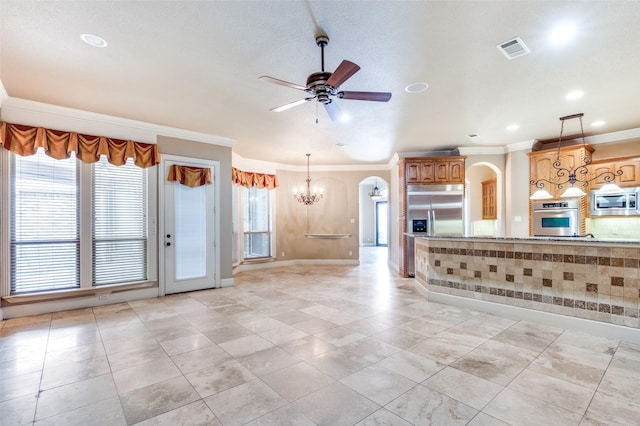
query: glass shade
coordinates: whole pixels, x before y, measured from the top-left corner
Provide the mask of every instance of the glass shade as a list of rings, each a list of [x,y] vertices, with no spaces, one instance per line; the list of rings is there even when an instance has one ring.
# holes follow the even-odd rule
[[[537,190],[531,195],[530,200],[541,200],[550,199],[554,197],[546,190],[542,188]]]
[[[579,188],[572,186],[571,186],[561,194],[561,197],[566,198],[576,197],[580,197],[586,195],[586,193]]]
[[[597,191],[598,194],[602,194],[603,195],[620,193],[621,192],[621,188],[617,185],[615,183],[609,182],[604,185],[599,189]]]

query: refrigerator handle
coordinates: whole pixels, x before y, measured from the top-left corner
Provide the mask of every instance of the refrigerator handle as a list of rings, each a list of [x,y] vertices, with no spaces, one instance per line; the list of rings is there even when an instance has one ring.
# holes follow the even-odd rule
[[[435,215],[435,211],[433,208],[431,211],[431,234],[434,235],[435,233],[435,222],[436,218]]]

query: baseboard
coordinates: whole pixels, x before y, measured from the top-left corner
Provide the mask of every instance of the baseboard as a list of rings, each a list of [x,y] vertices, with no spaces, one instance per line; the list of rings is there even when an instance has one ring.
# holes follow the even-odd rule
[[[221,280],[221,288],[230,287],[232,287],[234,284],[234,278],[226,278]]]
[[[287,260],[271,262],[250,264],[243,264],[236,267],[233,271],[234,275],[240,272],[263,269],[303,265],[347,265],[356,266],[360,264],[359,260],[355,259],[298,259],[294,260]]]
[[[475,299],[468,298],[447,294],[429,291],[415,279],[414,284],[417,291],[430,301],[467,308],[479,311],[498,315],[513,319],[534,322],[543,325],[584,332],[607,338],[619,340],[636,344],[640,344],[640,330],[628,327],[586,319],[567,316],[541,311]]]

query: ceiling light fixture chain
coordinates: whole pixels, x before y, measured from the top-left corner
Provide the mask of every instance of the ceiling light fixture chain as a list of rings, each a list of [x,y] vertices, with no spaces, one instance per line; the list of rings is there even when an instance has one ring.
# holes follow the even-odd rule
[[[311,154],[306,154],[307,158],[307,169],[306,188],[306,192],[304,192],[304,188],[298,189],[294,187],[294,199],[301,203],[305,205],[310,206],[320,201],[323,197],[322,189],[316,189],[315,186],[312,193],[311,188],[311,181],[309,171],[309,158]]]
[[[614,183],[615,178],[622,175],[623,171],[619,169],[614,172],[607,170],[589,178],[590,171],[589,166],[592,162],[591,156],[587,153],[582,118],[584,113],[579,113],[567,116],[560,117],[561,123],[560,135],[558,141],[556,158],[552,166],[555,171],[555,175],[558,179],[555,182],[545,178],[541,178],[537,180],[530,180],[530,184],[538,188],[529,199],[536,200],[550,199],[554,197],[545,189],[545,184],[555,185],[559,189],[563,189],[566,184],[570,185],[561,195],[561,197],[578,197],[586,195],[584,191],[574,185],[579,182],[583,188],[588,187],[589,183],[600,178],[606,183],[599,189],[599,193],[612,193],[619,192],[620,188]],[[582,164],[578,166],[562,167],[562,162],[560,157],[560,153],[565,120],[579,118],[581,132],[582,144],[585,153]]]

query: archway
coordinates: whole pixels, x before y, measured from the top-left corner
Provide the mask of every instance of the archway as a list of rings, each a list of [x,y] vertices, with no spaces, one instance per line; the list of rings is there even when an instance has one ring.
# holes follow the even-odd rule
[[[504,232],[503,215],[503,175],[501,170],[493,164],[488,162],[479,162],[472,165],[467,169],[465,181],[466,187],[466,213],[467,234],[473,236],[486,236],[491,237],[502,236]]]
[[[359,185],[359,243],[360,247],[387,247],[389,238],[388,203],[388,183],[383,179],[378,176],[369,176],[361,181]]]

